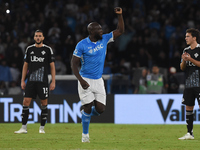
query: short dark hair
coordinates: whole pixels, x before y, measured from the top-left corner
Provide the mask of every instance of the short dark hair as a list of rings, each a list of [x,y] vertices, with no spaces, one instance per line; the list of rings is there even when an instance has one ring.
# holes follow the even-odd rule
[[[200,33],[198,29],[191,28],[189,29],[188,30],[187,28],[186,33],[191,33],[192,37],[196,37],[196,41],[200,40],[199,39]]]
[[[43,31],[39,29],[38,28],[35,32],[35,33],[39,32],[43,34]]]

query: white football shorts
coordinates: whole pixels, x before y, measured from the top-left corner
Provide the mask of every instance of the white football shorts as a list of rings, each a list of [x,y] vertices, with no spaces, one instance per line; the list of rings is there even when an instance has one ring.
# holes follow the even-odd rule
[[[106,94],[104,84],[104,82],[102,78],[98,79],[91,79],[83,77],[84,80],[90,85],[87,89],[83,89],[79,81],[78,82],[78,91],[79,95],[82,105],[88,104],[95,100],[105,105],[106,105]]]

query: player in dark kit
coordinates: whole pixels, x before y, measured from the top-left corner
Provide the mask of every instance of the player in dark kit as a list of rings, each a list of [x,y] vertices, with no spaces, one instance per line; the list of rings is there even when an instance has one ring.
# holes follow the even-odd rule
[[[184,70],[186,74],[186,78],[185,87],[183,95],[182,104],[186,105],[186,114],[187,132],[184,136],[179,138],[179,140],[190,140],[194,139],[193,130],[193,110],[195,103],[195,101],[196,97],[200,108],[200,46],[197,42],[199,38],[200,33],[199,30],[191,28],[191,29],[186,30],[186,35],[185,39],[188,46],[189,44],[189,47],[185,48],[183,51],[182,58],[180,66],[181,70]]]
[[[22,126],[20,130],[13,132],[16,133],[27,133],[27,122],[29,114],[29,106],[31,102],[31,100],[36,98],[37,94],[41,100],[41,125],[39,129],[39,133],[45,133],[44,128],[47,118],[48,113],[47,106],[48,103],[47,100],[49,96],[48,76],[49,64],[51,71],[52,81],[50,85],[50,90],[54,90],[55,88],[55,64],[54,62],[55,60],[53,52],[51,48],[43,43],[44,38],[43,33],[41,30],[36,30],[34,36],[35,44],[31,45],[32,46],[27,47],[24,58],[24,63],[22,72],[21,87],[25,92],[23,103],[22,118]],[[25,80],[27,73],[28,70],[28,79],[27,84],[25,84]]]

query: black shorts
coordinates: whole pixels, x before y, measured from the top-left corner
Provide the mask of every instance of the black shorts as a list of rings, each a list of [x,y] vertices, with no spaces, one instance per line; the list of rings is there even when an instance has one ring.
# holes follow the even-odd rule
[[[29,97],[35,99],[36,99],[37,95],[38,95],[41,100],[44,100],[48,98],[49,96],[49,88],[48,83],[40,82],[28,81],[26,85],[25,92],[24,98],[25,97]]]
[[[196,87],[192,88],[185,88],[183,95],[182,105],[183,104],[184,104],[188,106],[194,106],[195,104],[195,99],[197,98],[198,103],[200,106],[200,87]]]

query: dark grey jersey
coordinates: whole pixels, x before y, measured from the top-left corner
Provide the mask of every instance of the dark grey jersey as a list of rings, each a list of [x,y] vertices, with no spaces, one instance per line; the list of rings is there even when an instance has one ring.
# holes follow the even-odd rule
[[[52,49],[48,46],[44,44],[43,45],[42,47],[36,47],[34,43],[33,45],[32,45],[28,47],[27,48],[25,52],[24,61],[26,61],[28,64],[28,81],[45,82],[49,83],[48,82],[48,75],[50,63],[55,61],[54,55]]]
[[[189,61],[187,61],[186,64],[186,71],[185,69],[186,77],[185,88],[200,87],[200,67],[198,67],[191,62]],[[198,43],[195,49],[191,49],[191,47],[190,46],[184,49],[183,52],[183,53],[185,52],[189,53],[192,58],[198,61],[200,61],[200,46]]]

